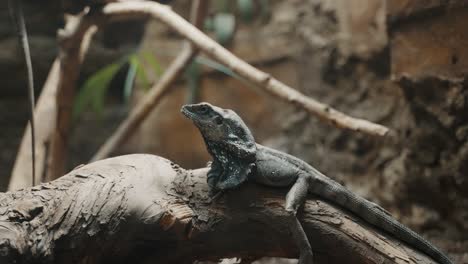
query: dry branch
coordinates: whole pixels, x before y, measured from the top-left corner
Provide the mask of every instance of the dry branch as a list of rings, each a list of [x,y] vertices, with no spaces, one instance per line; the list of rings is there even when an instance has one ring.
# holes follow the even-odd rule
[[[51,68],[48,77],[38,101],[34,112],[36,127],[36,182],[50,181],[64,173],[65,169],[67,151],[66,146],[68,138],[75,86],[81,64],[85,55],[91,38],[95,31],[98,17],[88,15],[86,11],[75,16],[67,16],[65,28],[59,31],[59,41],[60,51]],[[20,146],[10,180],[8,189],[13,190],[26,187],[31,185],[31,170],[25,168],[32,163],[29,152],[30,139],[25,135],[31,130],[28,124]]]
[[[191,61],[195,54],[195,51],[191,45],[187,45],[183,50],[165,71],[160,80],[152,87],[148,93],[137,102],[134,109],[130,113],[128,117],[121,123],[117,129],[106,141],[99,149],[92,159],[94,161],[108,157],[114,150],[131,137],[138,127],[158,104],[161,100],[168,92],[173,84]]]
[[[304,95],[296,90],[288,86],[277,80],[268,74],[257,69],[234,55],[193,26],[171,10],[169,7],[157,3],[146,1],[140,1],[138,2],[132,2],[110,3],[103,8],[104,15],[121,19],[125,19],[132,17],[150,16],[164,23],[192,42],[195,46],[208,55],[229,67],[232,71],[273,95],[281,99],[294,104],[325,121],[329,122],[338,127],[361,132],[375,136],[383,136],[390,132],[388,128],[363,119],[353,118],[329,106]]]
[[[117,129],[106,141],[100,148],[92,159],[94,161],[108,157],[114,150],[126,141],[132,136],[139,126],[159,103],[164,96],[168,93],[173,84],[189,65],[196,53],[196,49],[189,43],[186,43],[183,49],[166,70],[159,80],[155,83],[148,93],[137,102],[135,107],[126,119],[121,123]],[[199,1],[194,1],[192,5],[192,10],[191,19],[195,27],[202,27],[206,13],[207,12],[208,0],[201,0]]]
[[[35,129],[36,137],[36,159],[35,170],[36,168],[35,182],[41,182],[46,168],[47,150],[49,145],[50,137],[54,131],[56,116],[56,108],[55,99],[58,85],[58,81],[60,69],[60,63],[57,58],[52,65],[51,69],[35,108],[34,116],[36,125]],[[30,125],[28,124],[22,138],[20,146],[11,175],[8,188],[10,190],[15,190],[31,186],[32,182],[31,183],[32,172],[30,168],[32,163],[31,156],[31,148]]]
[[[227,193],[214,203],[209,203],[206,175],[207,169],[187,171],[169,161],[156,156],[139,154],[107,159],[81,167],[54,181],[21,191],[0,194],[0,263],[64,263],[191,263],[195,260],[214,260],[225,257],[257,258],[263,256],[294,257],[298,254],[287,228],[287,215],[283,209],[285,190],[263,187],[253,184],[247,184],[236,190]],[[351,215],[326,203],[310,197],[299,216],[314,250],[316,263],[401,263],[410,264],[435,262],[392,238],[387,237]]]
[[[67,145],[71,126],[72,112],[72,108],[75,96],[76,83],[80,72],[80,68],[92,37],[96,31],[99,15],[94,16],[89,14],[89,9],[85,9],[81,14],[74,16],[67,16],[65,28],[59,31],[59,51],[60,69],[57,92],[56,93],[56,103],[57,111],[56,116],[55,129],[51,138],[49,155],[47,165],[47,172],[44,180],[49,181],[57,178],[65,172],[66,159],[68,150]]]

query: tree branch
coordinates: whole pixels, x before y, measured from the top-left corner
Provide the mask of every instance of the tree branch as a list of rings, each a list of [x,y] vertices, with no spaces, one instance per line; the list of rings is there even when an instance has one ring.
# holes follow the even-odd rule
[[[54,130],[56,117],[56,106],[55,99],[58,85],[58,81],[60,69],[60,63],[57,58],[53,63],[51,68],[49,74],[35,108],[34,113],[36,128],[36,162],[35,166],[36,171],[35,180],[36,183],[41,182],[46,168],[47,152],[49,144],[50,138]],[[8,190],[15,190],[31,186],[31,173],[30,166],[32,162],[30,152],[31,141],[30,132],[31,126],[28,124],[23,135],[11,175],[8,187]]]
[[[66,144],[69,127],[71,111],[76,80],[91,37],[95,31],[95,19],[82,13],[74,17],[68,15],[65,27],[59,34],[60,53],[53,63],[34,111],[36,130],[36,183],[54,179],[64,173],[64,168],[66,153]],[[26,135],[30,134],[30,126],[28,125],[22,139],[10,180],[9,190],[20,189],[31,185],[31,170],[26,166],[32,162],[29,153],[30,138]]]
[[[294,104],[302,108],[311,114],[338,127],[361,132],[374,136],[385,136],[390,130],[384,126],[379,125],[366,120],[351,117],[329,106],[304,95],[296,90],[288,86],[277,80],[268,74],[257,69],[234,55],[190,24],[181,17],[175,13],[167,6],[152,2],[146,1],[139,1],[137,2],[132,2],[110,3],[103,8],[104,15],[119,19],[125,19],[132,17],[150,16],[164,23],[192,42],[199,49],[228,67],[234,72],[249,81],[273,95],[281,99]]]
[[[286,190],[247,184],[222,196],[215,202],[210,204],[206,180],[207,169],[188,171],[163,158],[151,155],[136,154],[103,160],[81,167],[54,181],[21,191],[0,194],[0,263],[7,263],[72,263],[134,263],[185,263],[197,260],[214,260],[227,257],[253,258],[265,256],[296,258],[298,252],[288,230],[287,214],[283,208]],[[411,249],[394,239],[386,236],[355,217],[325,202],[310,197],[299,216],[313,248],[316,263],[403,263],[407,264],[434,263],[427,257]]]
[[[67,15],[65,28],[59,31],[59,49],[60,70],[57,90],[56,95],[56,104],[57,110],[56,117],[56,121],[54,125],[54,132],[51,138],[49,155],[48,159],[46,176],[44,181],[49,181],[57,178],[65,172],[65,168],[68,150],[67,145],[71,126],[72,108],[75,96],[76,84],[79,74],[80,68],[92,37],[97,29],[97,23],[100,18],[100,15],[89,14],[89,9],[87,8],[80,14],[75,16]]]
[[[130,138],[134,133],[140,124],[144,121],[154,108],[158,105],[161,100],[168,92],[172,86],[172,85],[184,71],[191,62],[197,51],[190,43],[186,43],[183,49],[166,70],[158,81],[153,86],[148,93],[137,102],[135,107],[126,119],[121,123],[117,129],[106,141],[97,152],[91,160],[94,161],[108,157],[114,150]],[[202,26],[204,21],[208,6],[208,0],[201,0],[192,2],[191,19],[192,23],[198,28]]]

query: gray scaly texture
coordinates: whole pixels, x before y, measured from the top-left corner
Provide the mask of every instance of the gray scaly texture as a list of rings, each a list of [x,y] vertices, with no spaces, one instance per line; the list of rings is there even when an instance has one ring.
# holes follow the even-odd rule
[[[186,105],[181,110],[184,115],[193,121],[200,131],[205,141],[207,148],[213,159],[212,167],[208,173],[208,184],[214,190],[223,190],[236,188],[248,179],[264,185],[276,187],[291,187],[286,198],[286,209],[291,215],[291,230],[298,244],[301,256],[299,260],[300,264],[312,263],[312,251],[306,236],[295,215],[299,206],[304,203],[309,193],[314,194],[350,211],[367,222],[426,254],[441,264],[452,264],[451,260],[443,253],[422,237],[397,221],[386,211],[381,207],[356,195],[338,183],[327,177],[305,162],[293,156],[255,143],[253,135],[239,116],[232,110],[224,109],[205,103]]]

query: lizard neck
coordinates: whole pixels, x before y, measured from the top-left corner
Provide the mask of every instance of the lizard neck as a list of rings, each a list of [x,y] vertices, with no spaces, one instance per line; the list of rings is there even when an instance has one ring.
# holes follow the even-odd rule
[[[256,151],[243,152],[239,155],[240,152],[232,149],[232,147],[227,147],[222,144],[205,140],[208,150],[214,161],[212,165],[211,172],[215,172],[219,175],[216,176],[216,188],[221,190],[234,188],[240,185],[246,181],[255,164],[256,158]]]

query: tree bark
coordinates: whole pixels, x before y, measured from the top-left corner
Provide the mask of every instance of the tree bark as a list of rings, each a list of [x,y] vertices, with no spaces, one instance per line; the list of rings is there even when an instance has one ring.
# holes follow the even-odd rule
[[[286,189],[269,188],[249,183],[236,190],[230,191],[211,203],[206,180],[207,169],[185,170],[168,160],[152,155],[136,154],[102,160],[76,169],[57,180],[27,189],[0,194],[0,263],[104,263],[187,263],[197,260],[215,260],[227,257],[254,258],[266,256],[296,257],[298,252],[288,230],[287,215],[283,208]],[[354,216],[323,201],[310,197],[299,216],[314,250],[316,263],[435,263],[427,257],[409,248],[400,242],[379,232]]]

